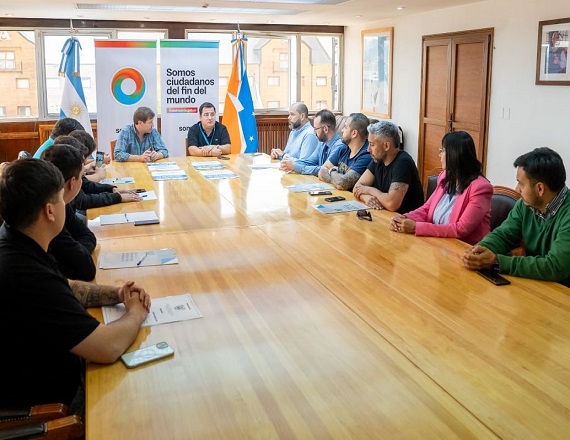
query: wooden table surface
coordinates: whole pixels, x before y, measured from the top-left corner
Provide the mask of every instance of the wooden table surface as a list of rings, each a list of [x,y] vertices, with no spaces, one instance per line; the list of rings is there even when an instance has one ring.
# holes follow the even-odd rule
[[[323,199],[289,191],[285,185],[318,180],[272,169],[252,171],[248,165],[265,157],[235,157],[223,164],[240,175],[239,179],[208,181],[187,164],[196,158],[176,159],[190,176],[186,181],[153,182],[144,164],[114,164],[109,175],[134,175],[137,187],[157,190],[158,201],[116,205],[89,212],[90,219],[103,213],[156,210],[162,224],[139,227],[128,225],[97,227],[99,253],[174,247],[179,257],[179,265],[98,271],[97,283],[117,285],[133,278],[156,297],[190,292],[204,318],[142,329],[131,350],[166,340],[175,350],[175,357],[129,371],[119,362],[112,365],[89,364],[87,378],[87,439],[150,439],[393,438],[567,438],[570,428],[569,358],[570,354],[570,290],[557,284],[508,277],[512,285],[497,287],[461,266],[459,259],[467,245],[457,240],[415,237],[387,230],[391,213],[372,210],[373,222],[358,220],[354,213],[323,215],[311,207]],[[351,199],[351,193],[332,191]]]

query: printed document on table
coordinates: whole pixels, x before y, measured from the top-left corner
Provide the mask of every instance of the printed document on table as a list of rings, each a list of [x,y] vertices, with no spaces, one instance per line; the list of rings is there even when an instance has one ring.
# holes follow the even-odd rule
[[[136,221],[147,221],[154,220],[158,221],[158,217],[154,211],[145,211],[141,212],[137,212],[117,214],[103,215],[100,216],[100,222],[101,226],[108,225],[128,223],[132,223]]]
[[[239,176],[232,171],[227,169],[223,169],[221,170],[204,170],[198,171],[207,179],[221,179],[236,178]]]
[[[194,168],[194,169],[199,170],[223,169],[224,167],[222,163],[218,161],[199,161],[201,162],[196,161],[191,163]]]
[[[152,298],[151,309],[142,325],[143,327],[167,323],[200,318],[203,316],[196,306],[190,294],[187,293],[178,295],[161,298]],[[106,306],[102,307],[103,317],[105,324],[115,321],[125,314],[125,308],[123,304],[118,304],[113,306]]]
[[[176,170],[180,169],[180,168],[176,162],[149,162],[148,164],[147,162],[148,169],[152,172],[157,171]]]
[[[323,190],[330,190],[335,188],[333,186],[326,183],[308,183],[306,184],[300,184],[292,185],[285,187],[294,192],[305,192]]]
[[[152,171],[151,175],[154,181],[174,180],[182,180],[189,179],[185,171],[181,169],[172,169],[174,170]]]
[[[142,201],[158,200],[156,194],[154,190],[150,190],[152,191],[146,191],[138,194],[142,199]]]
[[[119,177],[115,178],[107,178],[103,179],[100,183],[105,184],[112,184],[110,185],[119,184],[127,184],[134,183],[134,178],[132,177]]]
[[[352,200],[354,201],[335,202],[326,204],[313,205],[313,207],[319,211],[325,214],[346,212],[369,208],[368,206],[360,202]]]
[[[104,269],[131,268],[147,266],[167,265],[178,264],[176,252],[174,248],[167,248],[163,249],[140,251],[116,252],[110,253],[105,252],[100,255],[99,268]]]
[[[281,164],[280,162],[270,162],[268,163],[259,163],[251,164],[248,166],[255,170],[262,169],[279,169]]]

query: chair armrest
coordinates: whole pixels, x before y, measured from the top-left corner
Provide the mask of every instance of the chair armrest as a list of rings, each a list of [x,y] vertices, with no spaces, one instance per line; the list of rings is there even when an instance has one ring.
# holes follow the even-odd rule
[[[31,436],[41,436],[41,440],[60,440],[75,439],[81,437],[84,433],[84,426],[79,416],[71,415],[46,422],[32,423],[28,425],[6,428],[0,426],[0,440],[8,440],[25,439]]]
[[[66,405],[57,403],[52,404],[47,404],[37,405],[26,408],[4,408],[0,409],[0,429],[25,425],[31,423],[45,422],[66,416],[68,415],[68,409]]]

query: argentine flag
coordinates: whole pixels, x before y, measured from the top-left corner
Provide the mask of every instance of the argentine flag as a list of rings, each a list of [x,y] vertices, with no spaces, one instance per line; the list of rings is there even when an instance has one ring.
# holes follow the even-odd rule
[[[81,46],[79,40],[74,37],[70,37],[64,44],[62,51],[62,59],[59,68],[59,75],[65,77],[60,108],[60,118],[68,117],[78,120],[83,126],[86,132],[93,135],[80,75],[80,55]]]
[[[251,92],[249,85],[247,73],[244,61],[244,53],[247,39],[243,38],[238,38],[232,42],[236,49],[236,54],[234,58],[233,65],[226,96],[222,122],[227,127],[231,143],[231,153],[249,153],[256,152],[258,148],[258,136],[253,103]]]

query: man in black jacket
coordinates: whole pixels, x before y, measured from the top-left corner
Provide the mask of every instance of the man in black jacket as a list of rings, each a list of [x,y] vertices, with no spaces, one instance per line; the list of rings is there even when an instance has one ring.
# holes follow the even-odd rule
[[[95,235],[89,229],[75,214],[75,210],[71,207],[70,203],[76,196],[81,189],[83,170],[83,157],[78,149],[66,144],[55,143],[42,154],[42,159],[52,163],[60,170],[65,180],[63,197],[66,204],[65,209],[65,221],[63,229],[49,244],[48,252],[56,259],[59,271],[69,279],[89,281],[95,279],[96,269],[92,256],[97,243]]]

